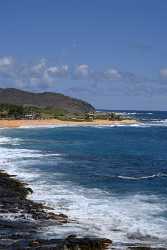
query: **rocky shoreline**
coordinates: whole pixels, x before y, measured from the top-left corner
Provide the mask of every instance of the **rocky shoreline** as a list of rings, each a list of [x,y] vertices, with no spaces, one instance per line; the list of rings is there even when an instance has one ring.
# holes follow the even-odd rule
[[[37,203],[27,198],[27,196],[33,192],[32,189],[27,186],[27,184],[20,181],[16,179],[16,176],[12,176],[1,170],[0,173],[0,250],[69,250],[93,250],[116,249],[120,249],[118,248],[112,247],[112,241],[107,239],[101,238],[79,238],[75,235],[70,235],[66,238],[60,239],[44,239],[40,234],[40,230],[41,228],[47,231],[47,226],[62,225],[69,222],[69,218],[63,214],[56,214],[52,212],[49,208],[40,203]],[[127,249],[146,250],[154,249],[158,250],[157,248],[152,248],[144,246],[135,245],[133,246],[127,246],[126,250]],[[159,248],[159,250],[165,250],[166,248]]]
[[[47,230],[47,227],[53,225],[63,225],[64,223],[68,223],[68,217],[63,214],[56,214],[52,212],[48,212],[49,208],[44,206],[43,204],[37,203],[27,198],[27,195],[33,192],[26,184],[16,179],[16,177],[10,175],[3,171],[0,171],[0,250],[10,249],[13,250],[22,250],[26,249],[31,250],[37,249],[44,250],[63,250],[67,249],[76,250],[92,250],[96,249],[100,250],[105,249],[110,245],[111,245],[111,241],[106,239],[92,238],[78,238],[74,235],[70,235],[65,239],[50,239],[52,240],[41,239],[39,232],[39,228],[43,228]]]

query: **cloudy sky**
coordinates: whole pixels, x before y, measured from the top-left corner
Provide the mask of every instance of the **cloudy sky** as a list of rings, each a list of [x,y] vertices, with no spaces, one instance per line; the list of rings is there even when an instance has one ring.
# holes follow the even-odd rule
[[[167,110],[167,0],[161,0],[60,0],[2,0],[0,3],[0,87],[14,87],[34,91],[50,91],[61,92],[65,94],[84,99],[92,103],[96,108],[118,109]]]

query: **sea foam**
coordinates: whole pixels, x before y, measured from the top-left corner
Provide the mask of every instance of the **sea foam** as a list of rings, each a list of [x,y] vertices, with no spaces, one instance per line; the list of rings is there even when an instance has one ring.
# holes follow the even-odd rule
[[[54,172],[54,175],[41,170],[37,166],[42,161],[49,160],[53,155],[45,154],[39,150],[35,150],[20,148],[11,148],[5,147],[6,144],[10,145],[16,140],[18,143],[20,138],[0,137],[0,161],[2,168],[6,170],[11,174],[16,174],[21,179],[29,183],[34,191],[32,198],[37,201],[42,201],[51,206],[58,212],[64,213],[68,215],[72,222],[67,225],[61,226],[49,227],[47,233],[48,237],[58,237],[63,235],[65,236],[75,233],[80,236],[87,235],[95,235],[109,238],[113,240],[115,245],[119,244],[119,242],[141,242],[154,244],[159,246],[167,243],[166,231],[167,229],[167,221],[158,215],[166,212],[166,204],[159,196],[143,195],[130,195],[117,197],[108,192],[105,192],[97,188],[95,189],[90,189],[81,187],[69,181],[60,181],[58,177],[59,173]],[[56,162],[56,158],[61,161],[60,155],[55,153],[54,156]],[[125,176],[117,176],[120,178],[128,178]],[[153,176],[147,176],[147,178],[153,178]],[[49,180],[54,178],[54,182]]]

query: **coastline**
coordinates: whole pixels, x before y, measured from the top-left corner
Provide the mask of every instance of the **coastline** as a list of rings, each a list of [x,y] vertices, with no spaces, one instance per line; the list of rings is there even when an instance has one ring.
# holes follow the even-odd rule
[[[10,249],[7,247],[12,246],[11,250],[18,249],[22,250],[25,249],[34,250],[36,249],[49,250],[53,249],[58,250],[63,250],[67,249],[66,246],[70,250],[76,249],[85,250],[105,249],[105,244],[108,245],[109,241],[106,239],[100,238],[104,236],[103,235],[99,238],[95,238],[91,236],[88,238],[84,236],[80,235],[77,231],[70,233],[64,237],[65,236],[61,235],[57,238],[47,239],[41,235],[40,229],[47,232],[47,226],[54,226],[58,223],[60,228],[66,226],[70,220],[70,215],[67,213],[69,217],[66,216],[66,212],[63,214],[57,214],[58,210],[53,212],[51,204],[50,208],[45,207],[46,202],[42,199],[38,201],[35,199],[29,197],[25,199],[23,198],[21,204],[19,199],[17,203],[15,197],[13,200],[14,194],[8,197],[7,193],[8,189],[6,187],[4,193],[2,189],[2,193],[0,195],[0,204],[3,205],[1,212],[1,219],[0,224],[1,230],[0,245],[0,249]],[[135,239],[131,238],[132,242],[130,243],[121,243],[121,239],[119,244],[115,244],[114,237],[109,237],[110,240],[113,240],[113,245],[110,241],[111,245],[108,249],[113,249],[118,250],[122,249],[151,250],[156,249],[163,250],[167,250],[167,247],[152,247],[148,245],[150,244],[135,243]],[[8,183],[7,187],[9,188],[11,180],[11,178],[21,182],[19,179],[20,177],[18,170],[22,168],[18,168],[17,172],[10,172],[10,168],[5,168],[5,164],[2,162],[2,168],[10,174],[6,179],[4,183]],[[15,218],[22,219],[14,222],[5,220],[5,218],[8,210],[9,212],[9,217],[11,212]],[[29,189],[27,184],[32,185],[27,178],[24,183],[24,188],[28,189],[30,193],[34,190],[34,193],[36,193],[36,188]],[[3,235],[2,228],[8,231],[9,228],[10,234]],[[10,134],[13,131],[6,130],[5,134],[2,133],[2,136]],[[20,133],[27,133],[28,131],[24,130],[16,131]],[[27,215],[31,218],[32,216],[33,220],[28,220]],[[3,172],[0,176],[0,180],[1,182]],[[79,126],[82,126],[81,122],[79,122]],[[14,191],[13,184],[12,186],[12,191]],[[19,207],[22,209],[21,214]],[[104,238],[108,238],[106,234]],[[11,164],[9,159],[8,161],[10,165]],[[29,122],[33,122],[30,119]],[[90,125],[93,122],[89,122]],[[0,185],[0,191],[2,186]],[[9,189],[9,195],[11,192]],[[20,184],[17,185],[19,188]],[[153,240],[153,244],[154,244],[154,237]],[[106,129],[109,131],[111,129]],[[21,193],[19,191],[17,194]],[[12,144],[12,141],[9,142]],[[28,166],[28,163],[25,164]],[[77,236],[78,233],[80,236]]]
[[[139,123],[137,120],[131,119],[132,120],[127,119],[119,121],[117,120],[112,121],[106,120],[100,120],[100,119],[92,121],[65,121],[56,119],[38,120],[7,120],[3,119],[5,120],[0,120],[0,128],[15,128],[31,126],[41,126],[54,125],[63,126],[68,125],[68,126],[72,125],[77,126],[85,126],[94,125],[101,126],[106,125],[104,126],[117,125],[129,125]]]
[[[44,204],[35,202],[26,197],[34,191],[28,187],[27,183],[23,183],[14,176],[8,174],[2,170],[0,170],[0,228],[1,232],[0,239],[0,249],[25,250],[27,249],[32,250],[38,249],[45,250],[63,250],[67,249],[71,250],[75,249],[86,250],[102,250],[107,249],[112,243],[112,241],[104,238],[87,237],[79,238],[75,235],[70,235],[65,238],[58,238],[46,239],[40,232],[41,229],[47,230],[47,226],[54,226],[58,225],[61,226],[69,222],[69,218],[63,214],[56,214],[49,210],[53,210],[50,208],[45,206]]]
[[[77,237],[77,235],[69,235],[64,238],[54,238],[48,239],[41,233],[41,229],[46,230],[48,226],[54,226],[58,225],[63,227],[63,224],[67,224],[69,220],[68,216],[61,214],[57,214],[52,212],[52,208],[46,206],[42,203],[38,203],[26,197],[34,192],[27,184],[19,180],[16,176],[10,175],[1,169],[0,172],[0,227],[1,231],[0,240],[0,249],[7,250],[51,250],[98,250],[117,249],[138,250],[151,250],[156,249],[163,250],[167,250],[167,248],[151,248],[153,247],[133,243],[131,244],[126,244],[126,248],[114,247],[112,240],[106,238],[96,237],[86,236],[88,237]],[[5,216],[8,214],[9,216]]]

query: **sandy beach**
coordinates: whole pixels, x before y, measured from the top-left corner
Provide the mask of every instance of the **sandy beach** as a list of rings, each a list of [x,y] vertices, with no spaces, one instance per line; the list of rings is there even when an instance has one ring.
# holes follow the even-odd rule
[[[56,119],[49,119],[47,120],[0,120],[0,127],[3,128],[7,127],[8,128],[14,128],[28,126],[35,126],[60,125],[76,125],[80,126],[95,125],[115,125],[119,124],[123,125],[130,124],[135,124],[139,122],[135,120],[129,120],[115,121],[103,120],[85,121],[81,122],[75,121],[64,121]]]

